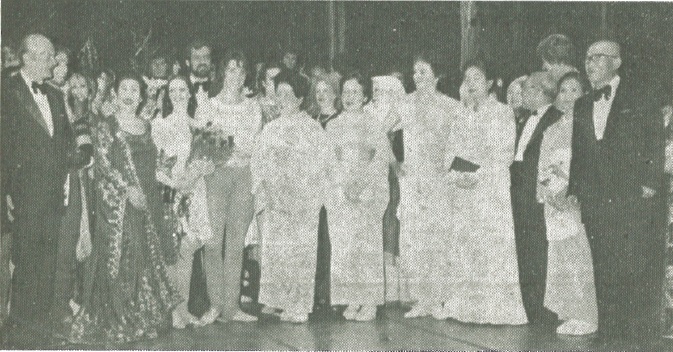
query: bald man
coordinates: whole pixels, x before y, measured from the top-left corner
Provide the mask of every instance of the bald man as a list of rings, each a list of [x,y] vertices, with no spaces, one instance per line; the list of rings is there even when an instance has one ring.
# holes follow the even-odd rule
[[[589,47],[585,60],[586,71],[594,92],[579,99],[575,104],[570,179],[568,193],[570,202],[579,202],[593,257],[599,318],[598,335],[608,340],[625,338],[639,343],[655,340],[662,335],[661,317],[665,256],[665,240],[662,216],[664,212],[662,198],[666,192],[664,188],[664,129],[657,99],[657,89],[618,74],[622,62],[619,44],[611,41],[599,41]]]
[[[558,316],[544,306],[544,300],[547,270],[547,254],[548,246],[543,204],[537,201],[538,165],[542,140],[546,129],[560,119],[562,113],[552,105],[557,94],[556,79],[548,72],[534,72],[522,83],[522,107],[533,113],[517,126],[516,151],[514,161],[510,167],[511,181],[511,195],[519,276],[522,298],[528,319],[531,324],[546,326],[555,329],[558,324]]]
[[[68,186],[67,174],[70,168],[75,143],[73,133],[67,118],[61,93],[44,82],[52,77],[52,70],[56,64],[53,45],[44,35],[30,34],[23,39],[19,53],[22,64],[20,70],[2,82],[1,146],[2,150],[1,169],[2,185],[2,227],[4,232],[10,227],[13,236],[12,261],[15,266],[12,282],[10,318],[20,325],[49,330],[53,321],[61,319],[52,315],[52,309],[58,241],[62,219],[68,202],[67,196]]]

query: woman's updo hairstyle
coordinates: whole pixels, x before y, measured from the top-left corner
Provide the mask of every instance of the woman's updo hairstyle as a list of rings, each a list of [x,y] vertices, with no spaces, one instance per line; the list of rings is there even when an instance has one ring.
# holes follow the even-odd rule
[[[482,72],[486,79],[493,82],[489,89],[489,93],[494,94],[498,99],[498,100],[502,101],[503,91],[504,91],[502,78],[498,75],[492,64],[488,62],[485,58],[481,57],[476,58],[468,61],[463,67],[462,73],[464,78],[466,71],[470,68],[475,68]]]
[[[277,75],[274,79],[274,85],[277,90],[278,86],[282,83],[288,84],[293,90],[295,97],[305,99],[308,94],[308,85],[307,81],[303,77],[296,73],[291,72],[287,70],[284,70]]]

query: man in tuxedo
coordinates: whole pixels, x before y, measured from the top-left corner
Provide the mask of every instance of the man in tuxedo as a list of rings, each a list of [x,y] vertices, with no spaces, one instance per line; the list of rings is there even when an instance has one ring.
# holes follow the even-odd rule
[[[594,91],[576,101],[574,112],[574,122],[568,202],[580,202],[582,215],[592,252],[599,318],[598,335],[609,340],[625,337],[629,341],[651,341],[661,336],[661,315],[665,257],[664,212],[660,198],[665,196],[664,181],[664,130],[655,90],[647,86],[635,86],[636,81],[627,80],[617,73],[621,63],[620,45],[611,41],[599,41],[589,47],[585,58],[586,71]]]
[[[211,75],[213,70],[212,55],[212,47],[206,42],[199,38],[191,43],[188,49],[188,59],[186,63],[189,69],[190,98],[188,108],[188,113],[194,117],[197,105],[197,101],[208,97],[216,93],[212,85]],[[195,252],[192,267],[192,274],[190,286],[190,294],[188,300],[189,311],[196,316],[200,317],[208,310],[210,305],[207,293],[207,287],[203,263],[204,249],[203,247]]]
[[[55,286],[56,263],[61,224],[66,208],[69,181],[66,176],[74,165],[75,138],[67,117],[62,93],[44,82],[52,76],[52,69],[56,66],[54,48],[49,39],[39,34],[30,34],[23,39],[19,53],[22,63],[21,69],[2,83],[2,97],[1,139],[2,147],[2,196],[3,232],[10,225],[13,236],[12,261],[15,266],[12,282],[10,319],[19,324],[50,330],[50,323],[59,320],[52,311]],[[14,220],[10,223],[4,213]]]
[[[516,155],[510,168],[511,176],[511,194],[515,231],[515,238],[518,261],[520,285],[524,306],[530,323],[555,327],[558,322],[558,316],[544,307],[544,298],[547,268],[547,241],[543,205],[537,201],[536,192],[538,180],[538,163],[543,134],[546,129],[561,118],[562,113],[552,105],[557,93],[556,80],[549,72],[535,72],[526,79],[522,87],[522,106],[532,113],[517,126]]]

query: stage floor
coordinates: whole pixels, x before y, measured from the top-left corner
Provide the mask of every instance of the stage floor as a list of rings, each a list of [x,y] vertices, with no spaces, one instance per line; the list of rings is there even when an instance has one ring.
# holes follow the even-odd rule
[[[417,350],[456,350],[460,351],[501,350],[517,351],[526,350],[564,351],[593,350],[628,350],[673,351],[673,340],[661,340],[652,346],[638,348],[615,341],[609,344],[598,344],[590,337],[560,337],[550,331],[529,326],[488,326],[462,323],[454,321],[437,321],[432,318],[404,319],[402,309],[390,306],[384,313],[379,310],[379,318],[370,322],[350,322],[336,318],[311,319],[307,324],[296,324],[280,322],[272,318],[264,319],[255,323],[216,323],[207,327],[172,330],[156,339],[118,346],[97,346],[63,345],[41,342],[25,333],[11,334],[0,349],[123,349],[156,350]]]

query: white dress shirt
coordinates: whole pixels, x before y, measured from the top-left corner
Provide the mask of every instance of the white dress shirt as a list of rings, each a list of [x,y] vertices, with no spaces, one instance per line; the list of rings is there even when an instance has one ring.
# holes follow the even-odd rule
[[[595,135],[597,140],[602,140],[603,138],[608,118],[615,95],[618,86],[620,82],[620,76],[616,76],[610,81],[609,85],[611,86],[611,95],[607,100],[603,97],[593,103],[593,119],[595,131]]]
[[[531,115],[527,120],[519,140],[515,156],[515,161],[523,161],[525,151],[535,130],[541,119],[547,111],[551,106],[551,104],[542,107],[537,110],[536,114]]]
[[[21,69],[20,73],[33,97],[39,109],[48,129],[50,136],[53,136],[54,132],[54,128],[51,111],[48,99],[46,95],[38,91],[37,93],[33,91],[32,86],[33,81],[29,79],[25,73]]]

